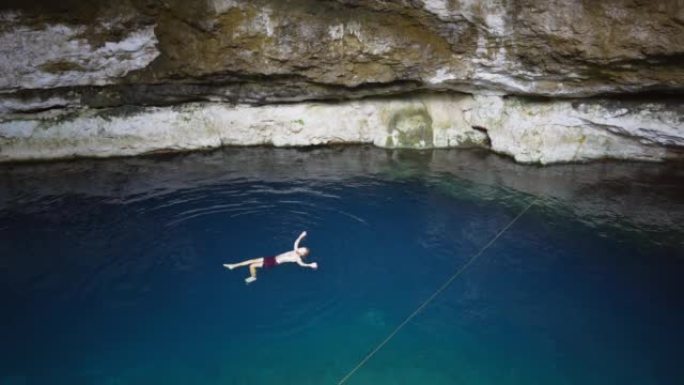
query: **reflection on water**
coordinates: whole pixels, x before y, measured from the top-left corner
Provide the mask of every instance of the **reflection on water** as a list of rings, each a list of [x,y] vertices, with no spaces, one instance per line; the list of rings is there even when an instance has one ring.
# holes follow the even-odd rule
[[[674,384],[683,374],[678,362],[684,343],[681,275],[684,271],[684,174],[680,165],[611,162],[538,168],[514,164],[509,160],[479,151],[397,152],[363,146],[317,149],[230,148],[214,152],[169,156],[0,166],[0,174],[0,354],[0,384],[164,384],[175,383],[314,384],[335,383],[534,198],[538,202],[475,263],[350,380],[349,384],[626,383]],[[261,272],[256,284],[244,286],[245,271],[226,271],[220,264],[287,250],[301,229],[310,231],[306,243],[321,268],[315,272],[288,265]]]
[[[684,168],[678,163],[645,163],[612,161],[539,167],[515,164],[508,159],[480,150],[390,151],[364,146],[320,149],[229,148],[213,152],[150,157],[33,164],[3,165],[0,169],[3,187],[0,191],[0,209],[17,208],[39,212],[45,207],[50,207],[65,194],[96,197],[104,203],[126,204],[168,194],[181,195],[162,204],[171,205],[203,198],[194,191],[184,191],[204,187],[200,194],[211,194],[213,189],[221,194],[237,197],[245,192],[234,183],[304,181],[304,186],[263,192],[285,195],[300,191],[308,195],[325,194],[315,188],[317,183],[333,183],[366,177],[396,180],[421,178],[432,181],[440,189],[458,194],[469,194],[475,199],[496,199],[503,191],[533,196],[540,199],[549,210],[560,210],[590,224],[597,223],[659,231],[681,231],[684,224]],[[188,210],[183,214],[189,217],[225,211],[238,216],[245,210],[264,210],[272,207],[273,201],[246,206],[241,202],[228,205],[220,200],[214,206],[203,203],[196,211]]]

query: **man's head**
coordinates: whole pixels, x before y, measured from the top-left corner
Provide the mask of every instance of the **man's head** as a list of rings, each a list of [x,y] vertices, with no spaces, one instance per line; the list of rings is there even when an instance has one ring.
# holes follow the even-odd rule
[[[298,248],[296,251],[297,254],[302,257],[306,257],[309,253],[309,249],[306,247],[300,247],[302,248]]]

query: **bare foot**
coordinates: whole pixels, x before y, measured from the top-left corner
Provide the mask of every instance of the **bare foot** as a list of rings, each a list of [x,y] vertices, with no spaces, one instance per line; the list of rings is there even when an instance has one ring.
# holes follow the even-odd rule
[[[234,265],[228,264],[223,264],[224,267],[229,269],[232,270],[234,269]]]
[[[246,278],[245,281],[248,284],[253,282],[257,280],[255,279],[257,278],[249,276],[251,277]]]

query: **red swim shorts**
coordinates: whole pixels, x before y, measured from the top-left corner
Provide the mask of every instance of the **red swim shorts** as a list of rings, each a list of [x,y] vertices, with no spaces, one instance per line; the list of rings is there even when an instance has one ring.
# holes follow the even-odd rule
[[[264,257],[263,260],[263,268],[269,268],[277,265],[276,257],[274,256],[270,256],[268,257]]]

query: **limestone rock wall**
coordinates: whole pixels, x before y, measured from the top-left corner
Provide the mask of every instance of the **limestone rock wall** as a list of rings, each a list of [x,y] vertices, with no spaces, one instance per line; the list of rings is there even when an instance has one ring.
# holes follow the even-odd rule
[[[91,1],[7,0],[0,5],[0,160],[78,156],[128,155],[160,150],[203,148],[229,144],[301,145],[336,142],[372,142],[379,146],[427,148],[466,145],[485,146],[523,162],[549,163],[610,157],[655,160],[679,157],[684,141],[681,95],[684,90],[684,2],[680,0],[645,1],[639,0],[394,0],[153,0]]]
[[[100,109],[67,113],[51,111],[0,122],[1,142],[0,161],[80,157],[97,157],[212,148],[228,145],[258,145],[297,146],[348,143],[372,143],[380,147],[417,149],[474,146],[487,147],[526,163],[542,163],[582,161],[603,158],[661,160],[679,157],[682,108],[660,103],[641,104],[633,110],[628,102],[619,103],[602,100],[579,102],[546,102],[497,96],[445,95],[426,94],[393,98],[368,99],[333,103],[302,102],[294,104],[257,106],[202,102],[184,104],[180,106]],[[675,138],[673,143],[661,143],[668,138]],[[606,127],[604,121],[610,121],[612,126]]]

